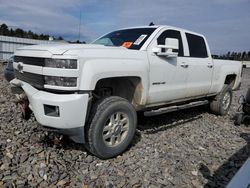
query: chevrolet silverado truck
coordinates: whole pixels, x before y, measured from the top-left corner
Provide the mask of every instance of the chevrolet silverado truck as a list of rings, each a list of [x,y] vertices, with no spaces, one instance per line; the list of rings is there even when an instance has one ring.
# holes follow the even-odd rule
[[[242,67],[241,63],[236,61],[216,60],[212,59],[208,44],[204,36],[190,31],[169,26],[146,26],[121,29],[102,36],[90,44],[57,44],[26,46],[18,49],[14,55],[14,64],[15,78],[11,82],[13,92],[22,100],[24,112],[28,107],[33,113],[38,123],[47,128],[56,130],[63,134],[67,134],[74,142],[83,143],[90,152],[103,159],[114,157],[124,152],[131,142],[135,133],[137,124],[137,112],[142,112],[147,116],[188,108],[201,105],[209,104],[212,112],[218,115],[224,115],[228,112],[232,99],[232,91],[238,88],[241,81]]]

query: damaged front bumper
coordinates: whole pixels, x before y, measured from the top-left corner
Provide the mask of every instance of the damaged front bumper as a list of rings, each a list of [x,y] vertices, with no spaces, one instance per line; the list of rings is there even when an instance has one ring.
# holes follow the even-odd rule
[[[24,82],[17,79],[13,79],[11,83],[12,92],[16,95],[19,101],[28,100],[29,102],[29,107],[33,112],[36,119],[40,124],[48,128],[54,129],[64,134],[68,134],[73,141],[80,143],[84,143],[84,126],[88,107],[89,99],[89,93],[79,94],[57,94],[44,91],[38,90],[29,84]]]

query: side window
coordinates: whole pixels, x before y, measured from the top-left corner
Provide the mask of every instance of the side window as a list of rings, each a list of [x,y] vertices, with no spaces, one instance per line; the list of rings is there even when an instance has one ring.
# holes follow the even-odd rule
[[[208,55],[205,42],[203,38],[203,37],[187,33],[186,34],[187,40],[189,48],[190,56],[191,57],[196,57],[203,58],[208,57]]]
[[[179,49],[178,56],[182,56],[184,55],[183,50],[183,45],[181,35],[179,31],[173,30],[167,30],[163,32],[157,39],[157,41],[158,45],[162,45],[165,44],[165,39],[168,38],[173,38],[178,39],[179,43]]]

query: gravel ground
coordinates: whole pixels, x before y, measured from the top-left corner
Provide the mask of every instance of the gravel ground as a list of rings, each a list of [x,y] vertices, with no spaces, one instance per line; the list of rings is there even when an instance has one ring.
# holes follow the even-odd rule
[[[7,81],[3,80],[3,68],[0,64],[0,180],[0,187],[112,187],[225,187],[250,154],[250,128],[244,125],[234,126],[232,118],[238,106],[237,102],[240,95],[245,94],[250,84],[250,69],[244,71],[241,90],[234,92],[233,104],[228,115],[223,117],[210,114],[206,106],[153,117],[145,117],[140,119],[133,145],[122,155],[110,160],[101,160],[88,153],[82,145],[76,144],[65,137],[61,140],[57,139],[55,134],[43,131],[33,117],[27,121],[21,119],[20,109],[14,102],[15,98],[10,92]]]

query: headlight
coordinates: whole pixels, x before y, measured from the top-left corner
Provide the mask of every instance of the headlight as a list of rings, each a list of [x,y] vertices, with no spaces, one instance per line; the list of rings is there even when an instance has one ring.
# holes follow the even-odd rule
[[[75,77],[63,77],[49,76],[45,76],[45,84],[48,85],[56,86],[69,87],[76,87],[77,85],[77,78]]]
[[[77,69],[77,60],[73,59],[45,59],[45,67],[57,68],[70,69]]]

